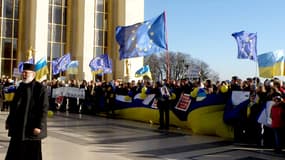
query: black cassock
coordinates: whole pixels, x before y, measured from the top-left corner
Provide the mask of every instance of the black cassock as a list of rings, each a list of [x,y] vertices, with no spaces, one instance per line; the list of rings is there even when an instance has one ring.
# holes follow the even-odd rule
[[[10,112],[8,117],[6,123],[9,129],[8,134],[11,138],[5,160],[42,160],[42,155],[41,140],[47,136],[47,113],[49,105],[48,97],[46,88],[36,81],[32,81],[31,83],[27,84],[21,83],[17,89],[13,100],[10,108]],[[38,135],[34,135],[33,132],[34,128],[40,128],[42,132]]]
[[[12,137],[10,141],[9,147],[7,152],[6,159],[4,160],[42,160],[42,159],[41,140],[27,140],[23,141],[15,139]]]

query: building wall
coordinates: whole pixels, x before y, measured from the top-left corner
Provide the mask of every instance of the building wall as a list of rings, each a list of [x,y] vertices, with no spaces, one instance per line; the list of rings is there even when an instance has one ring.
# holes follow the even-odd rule
[[[66,0],[67,8],[66,44],[64,49],[64,53],[60,53],[60,55],[67,53],[71,53],[72,60],[79,60],[79,74],[75,77],[78,79],[84,79],[89,80],[94,79],[89,68],[89,63],[92,58],[94,58],[94,43],[95,39],[94,35],[94,26],[96,18],[95,15],[95,6],[96,0]],[[143,66],[143,58],[133,58],[126,60],[119,60],[119,47],[115,39],[115,30],[117,25],[124,26],[144,21],[144,0],[108,0],[108,24],[107,28],[108,32],[107,41],[107,47],[106,51],[113,62],[113,74],[105,75],[103,78],[108,81],[112,79],[117,79],[119,78],[128,81],[135,79],[134,74],[136,70]],[[19,11],[19,20],[17,54],[16,58],[18,63],[27,59],[27,52],[30,48],[34,51],[35,61],[39,60],[40,58],[47,57],[48,47],[48,34],[49,30],[48,27],[49,19],[48,21],[49,13],[49,0],[20,0]],[[48,76],[50,79],[52,76]],[[1,70],[2,73],[3,68]]]
[[[77,78],[82,79],[91,80],[92,78],[91,72],[89,67],[89,63],[93,56],[94,31],[94,0],[83,0],[79,1],[77,0],[73,0],[73,11],[72,15],[73,19],[72,28],[73,30],[71,38],[72,38],[72,42],[71,49],[72,57],[80,62],[79,70],[80,70],[79,74]]]

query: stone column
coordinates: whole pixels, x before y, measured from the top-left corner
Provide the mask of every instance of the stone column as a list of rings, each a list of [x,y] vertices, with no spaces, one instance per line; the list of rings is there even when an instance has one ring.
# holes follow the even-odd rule
[[[81,63],[79,67],[80,72],[79,73],[79,79],[83,79],[84,78],[88,81],[92,79],[91,69],[90,71],[89,63],[93,57],[94,35],[94,25],[95,21],[94,16],[95,15],[94,8],[94,0],[73,0],[73,14],[74,20],[72,26],[73,30],[72,35],[72,45],[71,47],[72,53],[77,60]]]
[[[47,56],[48,31],[48,16],[49,0],[22,0],[21,2],[20,0],[20,5],[19,12],[20,10],[19,31],[19,36],[18,55],[21,55],[20,59],[22,60],[26,60],[27,54],[26,56],[28,49],[33,49],[34,51],[33,55],[35,59],[35,62],[42,58],[46,58]]]

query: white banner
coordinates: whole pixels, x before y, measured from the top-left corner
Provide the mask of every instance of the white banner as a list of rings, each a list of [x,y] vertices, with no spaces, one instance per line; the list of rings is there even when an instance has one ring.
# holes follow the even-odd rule
[[[147,95],[147,96],[142,103],[145,105],[149,105],[152,100],[154,99],[155,95],[156,94],[151,94]]]
[[[250,92],[248,91],[232,91],[232,97],[231,95],[232,103],[235,107],[236,106],[248,99],[249,99],[249,96]]]
[[[124,102],[131,103],[132,102],[132,98],[129,97],[125,95],[116,95],[115,99],[116,97],[116,100]]]
[[[271,110],[272,106],[276,103],[273,101],[268,101],[266,102],[266,106],[263,110],[258,118],[258,121],[259,123],[269,127],[271,127],[272,122],[271,115]]]
[[[54,88],[52,93],[52,97],[55,98],[59,96],[61,96],[73,98],[85,99],[85,90],[84,88],[68,87],[62,87],[58,88]]]

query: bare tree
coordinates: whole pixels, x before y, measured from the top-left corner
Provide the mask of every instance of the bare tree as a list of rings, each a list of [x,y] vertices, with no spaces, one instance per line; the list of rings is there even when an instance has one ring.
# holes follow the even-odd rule
[[[168,52],[169,56],[170,78],[171,79],[176,80],[186,78],[191,78],[191,73],[192,75],[195,71],[200,73],[195,73],[195,77],[196,76],[201,76],[202,80],[209,79],[215,80],[213,81],[219,80],[219,75],[215,72],[209,68],[208,64],[200,60],[192,58],[190,54],[187,54],[179,52]],[[149,65],[151,69],[153,80],[158,81],[166,78],[167,68],[167,63],[166,54],[168,53],[163,53],[159,54],[153,54],[149,56],[144,58],[144,63]]]
[[[163,72],[164,72],[162,68],[164,62],[161,62],[160,57],[157,56],[157,54],[153,54],[144,58],[144,63],[149,65],[150,67],[151,72],[153,80],[161,80],[163,76]]]

